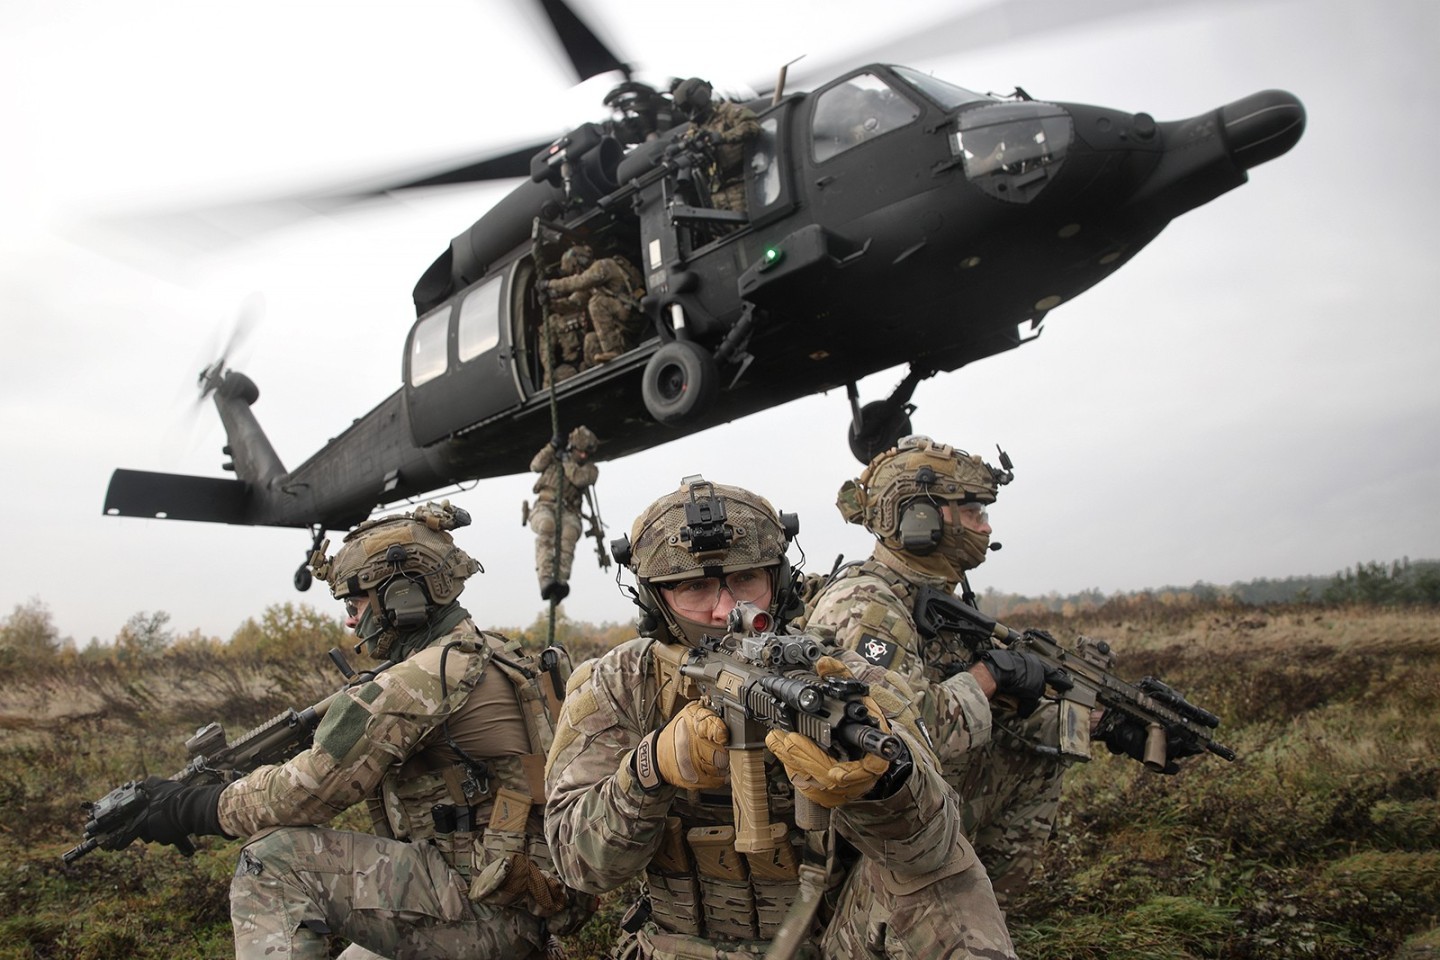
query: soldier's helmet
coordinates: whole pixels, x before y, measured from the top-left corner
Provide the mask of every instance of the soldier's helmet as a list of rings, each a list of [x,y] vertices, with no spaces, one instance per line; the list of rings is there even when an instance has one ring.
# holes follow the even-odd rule
[[[909,549],[914,545],[905,542],[908,531],[901,531],[907,519],[906,508],[917,501],[938,504],[942,502],[991,504],[995,502],[1000,484],[1009,482],[1010,472],[989,466],[979,457],[924,436],[915,435],[902,438],[896,446],[874,457],[858,479],[845,482],[837,496],[837,506],[847,522],[861,524],[886,543],[899,549]]]
[[[594,259],[593,250],[586,244],[575,244],[566,250],[562,255],[560,263],[562,271],[568,274],[578,273],[590,265]]]
[[[703,117],[711,106],[712,100],[712,86],[705,80],[693,77],[681,81],[672,92],[672,100],[676,107],[686,115],[692,117]]]
[[[401,580],[420,585],[429,606],[444,606],[460,596],[466,579],[482,569],[480,564],[454,543],[450,530],[470,524],[469,513],[446,502],[423,505],[410,512],[367,521],[348,534],[333,559],[325,556],[326,543],[312,556],[311,567],[315,576],[327,582],[335,599],[381,594],[390,584]],[[384,596],[377,596],[384,609]]]
[[[798,615],[800,608],[786,551],[790,541],[798,534],[799,522],[795,514],[778,512],[766,499],[739,487],[711,483],[698,476],[684,478],[679,488],[653,502],[635,521],[629,535],[611,542],[615,559],[635,573],[638,588],[636,602],[642,608],[641,633],[659,635],[662,620],[676,640],[686,635],[661,599],[657,589],[695,578],[724,576],[742,570],[773,567],[771,613],[782,620]]]
[[[581,425],[572,430],[568,438],[568,445],[572,451],[593,454],[598,446],[598,437],[588,427]]]

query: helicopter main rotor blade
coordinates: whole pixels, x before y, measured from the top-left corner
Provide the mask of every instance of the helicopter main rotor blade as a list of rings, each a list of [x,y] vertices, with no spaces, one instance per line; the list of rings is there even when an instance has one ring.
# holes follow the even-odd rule
[[[881,41],[877,45],[824,61],[806,59],[788,72],[788,83],[801,87],[827,81],[845,70],[866,62],[895,63],[913,65],[967,51],[977,50],[1042,35],[1063,32],[1122,17],[1169,11],[1196,5],[1200,0],[1098,0],[1094,3],[1071,0],[1002,0],[930,22],[919,29]],[[772,94],[774,81],[767,87],[756,86],[763,97]]]
[[[631,75],[631,68],[606,46],[589,26],[562,0],[538,0],[539,5],[552,27],[580,81],[611,72],[621,72],[628,81]]]
[[[529,177],[531,171],[530,163],[533,156],[550,145],[549,140],[525,145],[503,154],[486,156],[469,162],[457,161],[458,165],[446,164],[437,172],[403,177],[361,189],[329,194],[330,199],[357,198],[382,195],[397,190]]]

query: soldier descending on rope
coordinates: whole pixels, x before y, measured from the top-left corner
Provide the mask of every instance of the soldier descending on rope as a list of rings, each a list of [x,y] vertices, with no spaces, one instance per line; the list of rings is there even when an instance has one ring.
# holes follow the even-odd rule
[[[329,958],[331,935],[350,941],[344,960],[435,958],[514,960],[543,956],[554,944],[550,935],[578,929],[594,906],[594,899],[568,891],[555,876],[541,826],[543,760],[553,729],[542,675],[514,641],[478,628],[457,598],[480,565],[454,543],[449,530],[469,522],[468,514],[445,503],[363,523],[330,558],[322,545],[312,557],[312,570],[347,607],[347,622],[373,658],[395,664],[343,692],[315,729],[312,746],[282,764],[263,766],[230,784],[188,785],[153,777],[143,784],[151,802],[139,838],[186,849],[190,834],[246,838],[229,892],[237,958]],[[323,826],[362,800],[369,809],[375,836]]]
[[[587,244],[575,244],[562,255],[560,264],[563,277],[540,281],[539,288],[553,310],[577,310],[582,321],[588,316],[590,328],[584,333],[582,370],[611,360],[638,344],[643,316],[637,308],[644,288],[638,271],[623,255],[596,259],[593,251]]]
[[[598,444],[597,436],[585,426],[578,426],[569,434],[568,443],[562,444],[558,435],[532,458],[531,470],[540,474],[533,487],[536,500],[533,506],[526,505],[525,519],[536,535],[536,570],[542,598],[557,603],[568,595],[570,588],[568,583],[576,545],[582,530],[582,508],[587,492],[598,477],[598,468],[591,462]]]

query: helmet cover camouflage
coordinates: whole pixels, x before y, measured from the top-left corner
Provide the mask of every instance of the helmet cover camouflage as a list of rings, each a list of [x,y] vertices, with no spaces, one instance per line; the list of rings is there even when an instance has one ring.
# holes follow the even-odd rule
[[[580,243],[569,248],[562,254],[560,265],[563,272],[567,274],[577,273],[589,266],[594,260],[593,250],[586,244]]]
[[[898,530],[901,511],[906,503],[919,497],[940,501],[994,503],[1000,482],[1009,478],[976,456],[921,435],[903,437],[896,446],[874,457],[857,480],[846,481],[837,496],[837,506],[847,522],[861,524],[881,538],[893,537]]]
[[[742,488],[710,483],[699,477],[685,479],[679,489],[658,499],[637,518],[630,533],[631,551],[629,567],[641,582],[667,583],[695,577],[719,575],[741,570],[778,565],[783,561],[789,539],[778,513],[767,500]]]
[[[463,591],[463,580],[484,568],[455,544],[449,530],[470,523],[469,513],[446,502],[423,505],[410,512],[363,522],[344,538],[342,547],[332,559],[325,556],[326,542],[312,555],[311,568],[315,576],[330,584],[332,595],[338,599],[366,594],[397,575],[421,582],[431,602],[442,606],[451,602]]]
[[[593,453],[598,445],[598,437],[588,427],[581,425],[572,430],[568,438],[568,445],[572,450]]]

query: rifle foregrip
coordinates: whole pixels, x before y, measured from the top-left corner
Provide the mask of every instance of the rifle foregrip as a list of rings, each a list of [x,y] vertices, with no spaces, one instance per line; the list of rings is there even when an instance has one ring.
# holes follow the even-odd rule
[[[770,829],[763,748],[729,751],[732,804],[735,823],[735,849],[742,853],[764,852],[777,848],[777,842]]]

